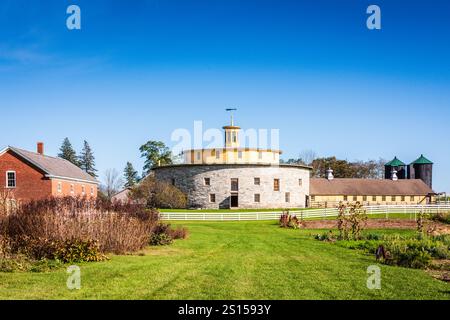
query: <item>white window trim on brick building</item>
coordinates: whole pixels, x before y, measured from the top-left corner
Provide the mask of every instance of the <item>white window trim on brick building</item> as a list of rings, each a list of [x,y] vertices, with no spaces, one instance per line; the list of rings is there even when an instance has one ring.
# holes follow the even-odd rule
[[[16,171],[13,171],[11,170],[6,172],[6,188],[11,189],[13,189],[17,187],[17,178]],[[11,174],[13,174],[13,179],[10,179],[9,176]],[[13,186],[11,185],[10,187],[10,181],[13,181]]]

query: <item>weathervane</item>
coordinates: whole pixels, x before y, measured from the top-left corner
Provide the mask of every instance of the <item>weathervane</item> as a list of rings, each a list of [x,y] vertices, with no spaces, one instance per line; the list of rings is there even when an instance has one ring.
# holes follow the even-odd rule
[[[234,111],[237,111],[237,108],[227,108],[226,111],[231,113],[231,126],[234,126]]]

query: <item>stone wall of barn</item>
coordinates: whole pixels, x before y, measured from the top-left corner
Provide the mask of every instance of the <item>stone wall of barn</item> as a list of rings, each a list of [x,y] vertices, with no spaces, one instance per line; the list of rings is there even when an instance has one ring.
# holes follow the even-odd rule
[[[155,179],[173,184],[188,195],[189,204],[191,208],[216,209],[229,208],[231,203],[231,195],[238,195],[238,208],[268,209],[273,208],[302,208],[306,206],[306,199],[309,194],[309,183],[310,169],[299,166],[286,166],[254,165],[249,164],[245,165],[183,165],[154,168]],[[238,179],[238,191],[232,191],[231,179]],[[279,179],[279,192],[275,187],[275,179]]]

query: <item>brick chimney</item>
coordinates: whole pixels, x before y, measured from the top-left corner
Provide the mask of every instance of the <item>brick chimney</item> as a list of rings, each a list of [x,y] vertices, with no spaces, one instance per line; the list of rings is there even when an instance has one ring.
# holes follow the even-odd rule
[[[38,142],[37,145],[37,153],[40,153],[38,154],[44,155],[44,143],[42,142]]]

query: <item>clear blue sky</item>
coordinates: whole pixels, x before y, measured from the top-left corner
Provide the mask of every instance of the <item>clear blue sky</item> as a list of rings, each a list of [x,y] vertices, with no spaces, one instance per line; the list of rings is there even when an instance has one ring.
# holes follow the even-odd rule
[[[88,140],[94,150],[100,174],[109,168],[123,169],[127,160],[141,170],[142,166],[138,147],[148,140],[162,140],[171,145],[170,137],[173,130],[179,128],[191,129],[195,120],[203,120],[206,127],[218,128],[228,121],[224,108],[238,106],[237,122],[243,127],[260,128],[280,128],[284,158],[295,157],[304,149],[313,149],[321,156],[333,155],[350,160],[398,157],[408,164],[422,153],[435,162],[434,185],[436,191],[450,191],[450,44],[450,1],[378,1],[350,0],[343,1],[191,0],[108,1],[66,0],[45,1],[1,0],[0,5],[0,96],[1,124],[0,147],[11,145],[34,150],[36,141],[45,141],[47,154],[55,155],[64,137],[69,137],[76,148],[81,149],[83,139]],[[377,3],[382,9],[382,31],[369,31],[366,27],[366,7]],[[79,5],[82,12],[82,31],[69,31],[66,27],[66,8],[71,4]]]

